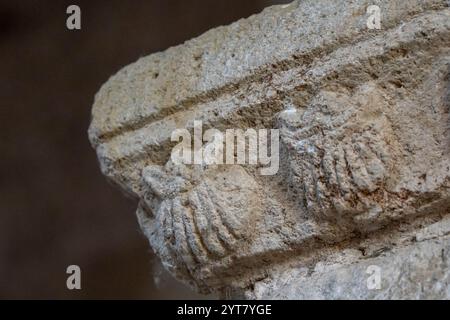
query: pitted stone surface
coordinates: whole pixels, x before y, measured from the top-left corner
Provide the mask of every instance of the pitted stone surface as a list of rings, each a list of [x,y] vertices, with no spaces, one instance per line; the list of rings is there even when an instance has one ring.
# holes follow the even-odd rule
[[[305,266],[286,269],[263,280],[256,282],[252,290],[247,292],[247,299],[351,299],[450,299],[450,237],[449,218],[445,221],[436,223],[423,231],[429,235],[428,241],[417,240],[404,246],[398,243],[392,247],[381,241],[382,247],[369,254],[355,249],[348,249],[340,253],[340,257],[334,257],[334,263],[317,263],[313,269],[309,269]]]
[[[268,8],[258,15],[210,31],[179,46],[143,58],[121,70],[101,88],[95,99],[89,136],[96,150],[103,173],[125,191],[139,200],[137,215],[143,231],[166,268],[176,277],[202,292],[227,291],[249,298],[448,298],[448,271],[438,261],[440,247],[446,252],[445,218],[450,212],[450,11],[447,1],[375,1],[382,13],[381,30],[368,30],[366,9],[373,1],[306,0]],[[193,129],[194,120],[201,120],[207,128],[228,129],[268,128],[280,130],[280,169],[275,176],[262,176],[252,165],[177,165],[171,161],[171,133],[178,128]],[[365,273],[348,282],[351,273],[364,269],[371,258],[362,258],[360,253],[380,250],[381,243],[390,256],[373,260],[388,272],[387,279],[398,276],[396,269],[414,272],[414,282],[435,282],[419,287],[398,280],[398,289],[391,284],[380,293],[366,292]],[[316,271],[326,260],[331,269],[326,274]],[[431,256],[410,259],[423,251]],[[303,286],[285,284],[295,280]],[[405,270],[409,260],[414,266]]]

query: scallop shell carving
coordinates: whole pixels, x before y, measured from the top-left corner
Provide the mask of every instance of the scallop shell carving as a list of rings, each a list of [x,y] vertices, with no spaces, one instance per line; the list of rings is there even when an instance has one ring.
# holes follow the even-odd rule
[[[228,166],[224,169],[207,172],[200,168],[190,169],[184,166],[178,167],[147,166],[143,171],[143,179],[148,191],[138,210],[138,217],[153,246],[168,269],[178,275],[191,281],[195,282],[204,277],[195,277],[196,272],[209,272],[208,263],[234,254],[241,247],[251,240],[252,223],[259,211],[258,186],[251,176],[242,168],[238,166]],[[196,287],[201,288],[202,283],[193,283]]]
[[[282,144],[286,150],[287,168],[286,176],[289,184],[294,191],[297,199],[310,215],[318,218],[335,219],[354,216],[362,213],[382,211],[380,199],[384,198],[388,181],[395,173],[395,162],[397,144],[389,120],[381,113],[373,113],[370,118],[364,119],[364,110],[358,110],[351,106],[346,109],[327,105],[311,105],[302,113],[296,114],[295,125],[282,124]]]

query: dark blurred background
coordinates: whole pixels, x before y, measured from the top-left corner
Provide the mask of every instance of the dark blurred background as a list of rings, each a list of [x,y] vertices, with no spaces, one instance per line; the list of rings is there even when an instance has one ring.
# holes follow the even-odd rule
[[[111,0],[105,1],[64,1],[58,0],[14,1],[0,1],[0,226],[0,298],[16,299],[21,298],[136,298],[140,299],[167,298],[199,298],[196,294],[174,280],[164,272],[139,229],[134,213],[136,204],[106,182],[100,172],[95,154],[88,142],[87,133],[94,94],[108,78],[122,67],[146,55],[179,44],[216,26],[227,24],[260,11],[265,7],[274,4],[291,2],[266,0],[136,1]],[[66,267],[72,264],[80,265],[82,274],[82,290],[69,291],[66,287]],[[66,29],[66,8],[71,4],[80,5],[82,28],[79,32]]]

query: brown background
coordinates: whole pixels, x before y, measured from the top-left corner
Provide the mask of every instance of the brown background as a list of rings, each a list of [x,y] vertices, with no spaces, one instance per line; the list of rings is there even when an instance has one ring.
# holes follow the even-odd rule
[[[87,131],[94,94],[110,75],[140,57],[183,42],[215,26],[225,24],[258,12],[266,6],[290,1],[249,0],[157,1],[58,1],[0,1],[0,125],[0,298],[194,298],[199,297],[175,281],[162,270],[138,227],[134,214],[136,205],[107,183],[100,172],[95,155],[88,142]],[[78,264],[82,270],[82,291],[70,291],[66,289],[66,267],[71,264]],[[66,29],[66,7],[71,4],[80,5],[82,13],[82,31],[70,31]]]

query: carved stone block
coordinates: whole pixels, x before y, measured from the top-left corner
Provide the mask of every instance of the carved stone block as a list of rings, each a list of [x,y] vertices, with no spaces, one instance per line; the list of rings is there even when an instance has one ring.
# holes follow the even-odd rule
[[[399,247],[419,251],[410,240],[432,223],[437,223],[450,212],[450,11],[447,0],[376,1],[382,13],[381,30],[367,28],[369,1],[306,0],[268,8],[259,14],[224,27],[219,27],[181,45],[143,58],[119,71],[101,89],[95,99],[89,136],[98,156],[103,174],[139,201],[137,213],[140,225],[167,270],[201,292],[232,290],[234,295],[250,298],[283,296],[290,298],[314,296],[315,267],[325,261],[341,271],[364,258],[359,254],[345,255],[346,251],[375,250],[382,242],[390,250]],[[262,176],[255,166],[247,164],[220,165],[178,164],[171,160],[171,151],[175,144],[171,139],[172,131],[183,128],[193,130],[195,120],[202,121],[205,128],[228,129],[278,129],[280,133],[279,170],[274,176]],[[275,292],[287,287],[272,279],[292,270],[308,270],[301,278],[313,292],[305,294],[290,288],[291,293]],[[268,283],[272,294],[258,294],[254,283]],[[405,259],[406,254],[400,254],[397,259]]]

